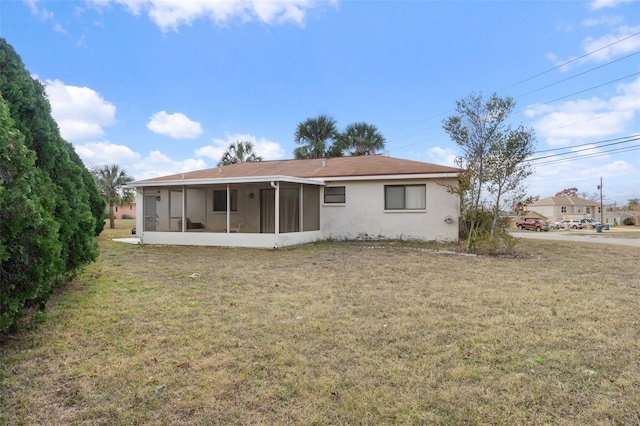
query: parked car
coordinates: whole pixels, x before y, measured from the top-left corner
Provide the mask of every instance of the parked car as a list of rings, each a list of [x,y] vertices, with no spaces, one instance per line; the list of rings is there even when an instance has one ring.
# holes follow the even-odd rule
[[[580,219],[580,223],[582,223],[584,227],[590,227],[594,228],[599,225],[601,225],[601,222],[591,218]]]
[[[574,229],[582,229],[586,226],[578,220],[574,219],[570,219],[572,220],[565,220],[558,222],[555,223],[554,226],[557,229],[569,228]]]
[[[516,227],[521,230],[526,229],[540,231],[549,231],[549,224],[539,219],[526,219],[521,221],[516,221]]]

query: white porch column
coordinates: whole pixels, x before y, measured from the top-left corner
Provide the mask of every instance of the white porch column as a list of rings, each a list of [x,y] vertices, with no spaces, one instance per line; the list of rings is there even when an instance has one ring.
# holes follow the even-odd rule
[[[136,188],[135,200],[136,204],[136,216],[135,223],[136,237],[142,238],[145,229],[144,227],[145,223],[144,219],[145,211],[144,199],[145,201],[145,188]]]
[[[182,201],[181,199],[182,207],[182,217],[181,221],[182,227],[181,232],[185,232],[187,224],[186,223],[186,201],[187,203],[186,196],[186,189],[184,185],[182,187]]]
[[[275,216],[274,221],[274,248],[279,248],[279,215],[280,211],[279,206],[280,202],[279,189],[279,182],[270,181],[270,183],[272,188],[274,188],[274,196],[275,200],[274,205]]]
[[[280,201],[279,186],[279,182],[277,182],[275,188],[275,217],[274,232],[276,236],[279,235],[279,227]]]
[[[230,203],[231,205],[230,187],[228,183],[226,186],[226,232],[230,234]]]

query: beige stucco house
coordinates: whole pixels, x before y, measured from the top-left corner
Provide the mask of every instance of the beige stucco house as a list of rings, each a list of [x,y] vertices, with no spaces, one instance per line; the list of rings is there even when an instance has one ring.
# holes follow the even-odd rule
[[[589,200],[574,196],[554,196],[541,199],[527,206],[528,210],[534,211],[544,216],[553,223],[568,219],[575,219],[592,218],[600,220],[600,206],[599,202]]]
[[[121,206],[114,206],[114,215],[115,219],[130,218],[136,218],[136,202],[128,204]],[[106,207],[106,212],[109,213],[109,206]]]
[[[448,192],[447,187],[456,185],[460,171],[456,168],[384,156],[357,156],[320,159],[270,161],[243,163],[132,182],[127,185],[137,189],[136,233],[143,244],[165,244],[277,248],[327,239],[352,239],[367,238],[457,241],[460,210],[458,197]]]

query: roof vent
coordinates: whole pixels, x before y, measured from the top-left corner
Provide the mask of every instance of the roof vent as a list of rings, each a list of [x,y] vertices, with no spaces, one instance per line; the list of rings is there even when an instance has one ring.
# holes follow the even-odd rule
[[[324,168],[326,165],[326,161],[324,160],[322,160],[322,167]]]

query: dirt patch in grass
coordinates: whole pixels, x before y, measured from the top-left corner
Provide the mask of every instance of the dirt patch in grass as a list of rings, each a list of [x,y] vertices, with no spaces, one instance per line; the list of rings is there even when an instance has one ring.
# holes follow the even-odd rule
[[[39,328],[6,338],[0,345],[0,424],[15,424],[550,424],[639,424],[640,388],[640,273],[638,249],[581,243],[521,240],[516,258],[467,257],[435,252],[433,246],[401,243],[373,244],[325,243],[275,251],[192,247],[139,246],[112,242],[110,238],[128,236],[131,226],[121,224],[120,230],[107,230],[101,238],[101,256],[75,282],[49,302],[46,321]]]

